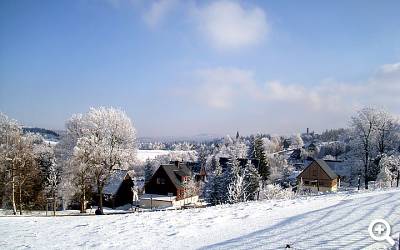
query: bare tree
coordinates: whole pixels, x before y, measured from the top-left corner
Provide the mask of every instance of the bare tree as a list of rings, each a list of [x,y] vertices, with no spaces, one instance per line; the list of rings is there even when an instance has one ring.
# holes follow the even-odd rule
[[[0,150],[1,170],[6,173],[7,177],[6,183],[11,185],[11,201],[13,209],[14,216],[17,212],[15,196],[15,191],[16,175],[15,168],[13,164],[17,161],[17,152],[15,146],[21,139],[22,134],[22,130],[20,126],[16,121],[9,118],[4,114],[0,112]],[[3,198],[5,195],[3,192]]]
[[[50,165],[49,169],[49,173],[47,179],[49,192],[52,198],[53,206],[53,214],[55,217],[56,213],[56,197],[58,186],[59,180],[58,171],[57,171],[55,159],[52,159],[51,165]]]
[[[378,124],[379,118],[377,111],[373,108],[367,107],[369,108],[364,108],[358,111],[356,115],[351,118],[351,126],[353,130],[354,148],[355,146],[356,153],[362,156],[362,160],[364,167],[364,174],[365,188],[368,189],[369,174],[368,174],[371,158],[372,160],[372,152],[374,144],[374,139],[376,135],[376,129]]]
[[[395,120],[392,115],[388,112],[384,110],[380,110],[376,112],[378,117],[376,127],[376,145],[379,155],[381,155],[388,152],[388,151],[392,149],[397,138],[396,133],[396,124]]]

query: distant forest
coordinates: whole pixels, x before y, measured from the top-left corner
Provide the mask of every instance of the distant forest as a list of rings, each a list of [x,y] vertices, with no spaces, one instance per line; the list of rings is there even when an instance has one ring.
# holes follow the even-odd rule
[[[47,129],[34,127],[35,128],[25,127],[23,128],[22,129],[24,134],[27,133],[32,133],[39,134],[43,136],[43,138],[51,140],[58,140],[60,139],[60,135],[57,133],[51,130]]]

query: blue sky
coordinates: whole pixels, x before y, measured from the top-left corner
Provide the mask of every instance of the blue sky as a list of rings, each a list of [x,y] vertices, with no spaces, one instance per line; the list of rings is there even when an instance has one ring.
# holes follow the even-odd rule
[[[238,130],[245,134],[259,132],[286,134],[302,131],[307,127],[320,131],[326,128],[347,126],[350,114],[363,105],[379,105],[396,114],[400,113],[400,17],[400,1],[191,1],[169,0],[160,1],[124,0],[25,1],[0,1],[0,110],[27,125],[60,129],[72,114],[85,112],[92,106],[113,106],[123,108],[132,119],[140,136],[176,136],[209,133],[223,135]]]

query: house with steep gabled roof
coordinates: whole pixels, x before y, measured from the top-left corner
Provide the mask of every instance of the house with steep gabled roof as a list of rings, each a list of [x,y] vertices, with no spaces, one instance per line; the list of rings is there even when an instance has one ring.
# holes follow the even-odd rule
[[[193,177],[193,173],[186,165],[186,163],[176,161],[171,164],[162,164],[156,171],[151,178],[145,185],[145,194],[141,198],[141,207],[161,207],[180,206],[190,202],[197,202],[198,196],[188,197],[187,188],[187,184]]]
[[[338,176],[329,166],[324,160],[318,159],[312,161],[297,177],[298,182],[303,189],[319,192],[333,191],[337,191],[338,183]]]
[[[192,174],[185,164],[178,162],[172,164],[162,164],[156,171],[153,175],[151,179],[145,184],[145,193],[148,194],[169,195],[176,196],[176,200],[184,199],[185,183],[190,180]]]

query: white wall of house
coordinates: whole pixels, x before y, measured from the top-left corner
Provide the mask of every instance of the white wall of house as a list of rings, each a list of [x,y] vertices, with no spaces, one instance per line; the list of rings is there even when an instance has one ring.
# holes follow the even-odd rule
[[[173,207],[174,208],[179,208],[187,204],[194,204],[198,202],[199,198],[198,196],[195,196],[179,200],[176,200],[176,196],[165,196],[157,195],[145,194],[147,195],[143,195],[140,199],[140,207],[145,208],[154,208],[158,209],[169,208]]]

